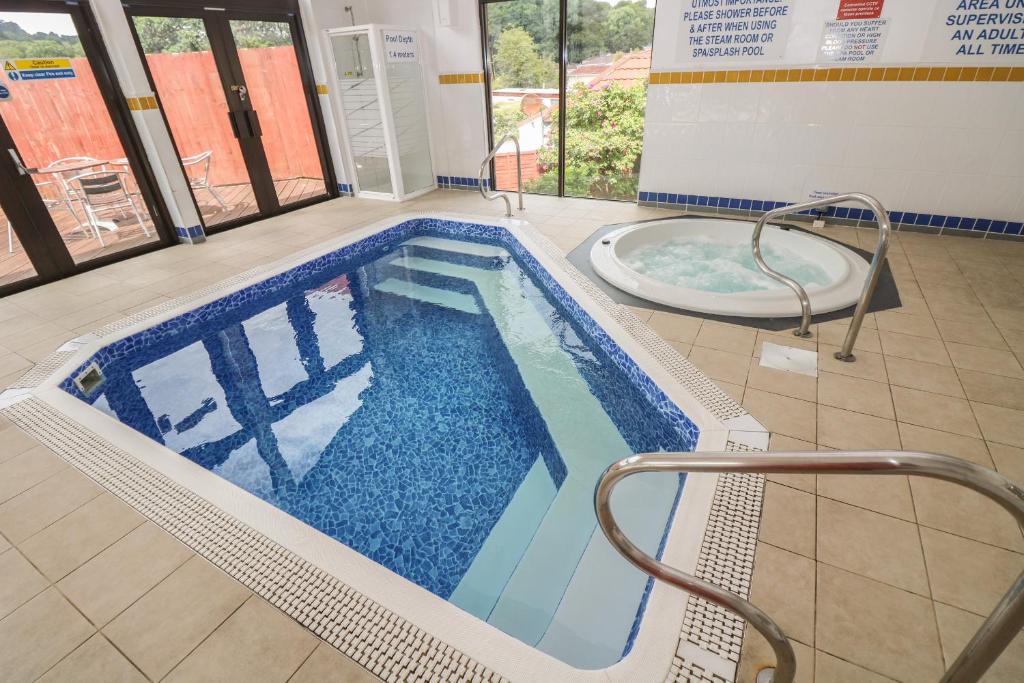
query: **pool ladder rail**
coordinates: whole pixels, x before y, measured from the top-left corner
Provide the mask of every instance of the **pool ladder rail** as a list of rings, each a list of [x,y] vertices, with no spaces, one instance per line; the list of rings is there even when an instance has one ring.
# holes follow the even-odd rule
[[[506,211],[506,217],[512,217],[512,208],[507,192],[496,192],[489,194],[485,188],[485,172],[488,168],[489,162],[494,158],[498,151],[506,142],[510,141],[514,143],[516,156],[517,174],[518,210],[524,210],[522,184],[522,172],[521,151],[518,137],[514,134],[510,133],[501,138],[481,163],[478,179],[479,190],[484,199],[491,201],[500,198],[504,200]]]
[[[801,325],[793,334],[802,337],[810,336],[809,327],[812,313],[809,298],[803,286],[795,280],[769,267],[762,256],[760,242],[762,231],[768,221],[785,215],[847,202],[857,202],[865,205],[874,213],[879,229],[879,236],[868,274],[841,350],[834,353],[836,359],[848,362],[856,360],[852,350],[878,282],[882,265],[887,254],[891,227],[888,213],[878,200],[870,195],[862,193],[847,193],[809,202],[780,207],[763,214],[757,222],[752,235],[752,249],[755,262],[763,273],[787,286],[795,292],[799,300],[802,312]]]
[[[611,491],[625,477],[644,472],[678,473],[683,472],[728,473],[918,475],[954,483],[989,497],[1013,515],[1019,525],[1024,525],[1024,490],[1000,474],[965,460],[933,453],[902,451],[836,451],[827,453],[811,452],[736,453],[732,452],[656,453],[637,455],[618,461],[606,469],[595,489],[595,508],[600,526],[613,547],[631,563],[647,574],[736,613],[762,634],[773,648],[776,659],[776,667],[761,669],[756,683],[792,683],[797,668],[792,646],[780,627],[764,612],[742,597],[704,580],[680,571],[645,553],[630,541],[616,522],[610,506]],[[939,683],[973,683],[979,680],[1024,626],[1024,577],[1022,573],[941,679]]]

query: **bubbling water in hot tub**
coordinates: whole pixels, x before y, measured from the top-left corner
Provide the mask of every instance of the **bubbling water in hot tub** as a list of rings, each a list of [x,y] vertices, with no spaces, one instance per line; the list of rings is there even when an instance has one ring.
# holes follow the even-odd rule
[[[622,257],[623,263],[637,272],[656,280],[681,287],[719,293],[729,293],[781,289],[784,285],[764,275],[755,264],[749,243],[739,243],[698,235],[672,238],[666,241],[638,247]],[[793,278],[805,287],[829,285],[833,280],[821,266],[787,249],[763,244],[761,253],[770,267]]]

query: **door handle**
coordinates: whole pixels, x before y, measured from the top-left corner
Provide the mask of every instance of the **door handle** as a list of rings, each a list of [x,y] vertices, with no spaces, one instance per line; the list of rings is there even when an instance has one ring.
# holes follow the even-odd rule
[[[234,84],[230,86],[230,90],[238,95],[240,101],[244,102],[247,98],[247,87],[244,85]]]
[[[21,175],[28,175],[31,169],[27,168],[23,163],[16,150],[10,147],[7,151],[12,159],[15,166],[20,176]]]

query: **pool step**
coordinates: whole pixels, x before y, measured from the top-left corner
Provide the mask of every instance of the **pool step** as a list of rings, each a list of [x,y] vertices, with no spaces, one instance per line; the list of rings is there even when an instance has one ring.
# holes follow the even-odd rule
[[[449,290],[432,287],[394,278],[389,278],[374,285],[374,290],[400,296],[473,314],[480,314],[481,312],[474,298],[469,295]]]
[[[518,267],[493,271],[415,256],[401,256],[388,263],[395,266],[474,281],[533,400],[547,424],[551,436],[569,472],[491,612],[488,621],[530,645],[538,643],[547,630],[597,525],[593,505],[593,484],[607,465],[632,453],[567,352],[561,346],[542,315],[520,292]]]
[[[467,571],[450,597],[449,601],[483,620],[487,620],[494,606],[539,526],[556,494],[556,489],[542,457],[538,457],[492,530]]]
[[[508,252],[504,248],[494,245],[475,243],[436,237],[423,237],[411,238],[401,245],[420,246],[439,250],[490,258],[497,257],[508,257]]]

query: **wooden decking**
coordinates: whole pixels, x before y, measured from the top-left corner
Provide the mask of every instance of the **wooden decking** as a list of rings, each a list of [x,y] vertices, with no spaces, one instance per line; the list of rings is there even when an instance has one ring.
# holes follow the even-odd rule
[[[118,231],[102,230],[103,246],[86,230],[78,229],[79,223],[64,206],[50,208],[51,214],[74,261],[79,263],[157,240],[157,234],[140,200],[146,227],[151,234],[147,237],[134,217],[117,218]],[[195,189],[199,209],[207,226],[217,225],[239,217],[256,214],[258,210],[251,186],[247,184],[214,186],[214,189],[228,207],[225,211],[208,190]],[[0,212],[0,229],[3,233],[0,249],[0,285],[9,284],[34,275],[35,271],[15,235],[13,235],[13,250],[8,250],[6,217]],[[326,193],[323,179],[294,178],[275,182],[280,203],[284,206]]]

